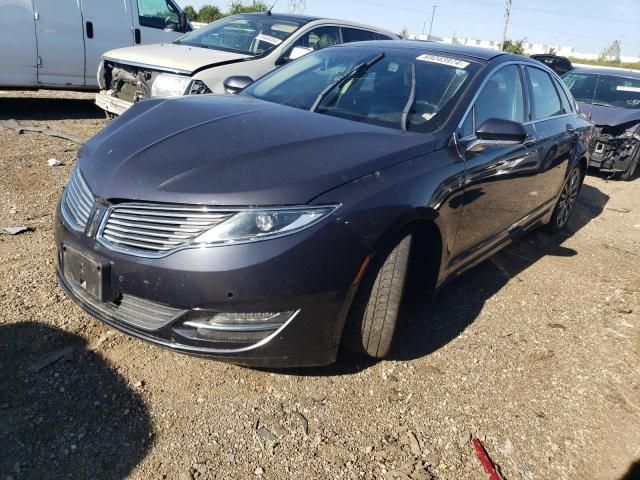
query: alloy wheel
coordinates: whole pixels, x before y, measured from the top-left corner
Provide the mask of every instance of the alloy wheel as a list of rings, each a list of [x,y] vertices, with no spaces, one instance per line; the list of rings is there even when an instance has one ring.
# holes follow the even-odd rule
[[[562,228],[568,221],[575,206],[580,189],[581,177],[580,169],[576,167],[571,172],[564,186],[558,203],[557,220],[557,224],[558,228]]]

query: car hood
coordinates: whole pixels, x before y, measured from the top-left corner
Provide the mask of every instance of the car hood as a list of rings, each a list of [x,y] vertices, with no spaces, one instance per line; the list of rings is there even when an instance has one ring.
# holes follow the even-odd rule
[[[158,44],[146,45],[116,49],[104,53],[103,58],[119,63],[144,65],[154,69],[190,74],[202,67],[223,63],[238,62],[251,57],[247,55],[191,46],[171,43],[167,44]]]
[[[152,99],[138,103],[88,142],[79,154],[78,165],[95,196],[112,201],[124,200],[232,206],[305,204],[321,194],[338,186],[404,160],[433,151],[438,143],[433,135],[408,133],[336,118],[240,96],[220,96],[208,95],[170,100]]]
[[[613,127],[635,121],[640,121],[640,109],[630,109],[622,107],[595,105],[583,102],[578,102],[581,111],[589,117],[592,122],[598,126],[608,126]]]

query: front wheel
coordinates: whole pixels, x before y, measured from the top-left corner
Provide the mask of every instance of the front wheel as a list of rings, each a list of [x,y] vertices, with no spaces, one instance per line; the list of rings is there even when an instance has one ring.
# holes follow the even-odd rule
[[[568,222],[575,208],[577,202],[577,198],[582,186],[584,174],[580,164],[573,167],[566,179],[559,199],[556,205],[550,222],[548,226],[550,230],[558,232],[564,228]]]
[[[409,234],[400,240],[387,255],[380,260],[374,261],[364,278],[354,302],[347,325],[346,340],[349,349],[358,353],[362,353],[375,358],[383,358],[389,354],[398,321],[409,264],[412,236]]]

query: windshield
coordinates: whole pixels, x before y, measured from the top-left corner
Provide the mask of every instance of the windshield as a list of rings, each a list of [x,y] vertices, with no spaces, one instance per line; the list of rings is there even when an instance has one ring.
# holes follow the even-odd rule
[[[636,109],[640,108],[640,80],[629,78],[610,75],[604,75],[580,73],[568,73],[563,78],[563,80],[570,90],[575,99],[582,102]]]
[[[466,87],[480,65],[450,57],[423,54],[413,51],[393,51],[381,56],[379,50],[371,49],[338,47],[327,49],[308,55],[264,77],[245,90],[243,94],[267,101],[338,117],[403,130],[426,132],[435,131],[443,125]]]
[[[255,56],[265,54],[279,45],[303,24],[290,20],[283,20],[266,15],[238,15],[224,18],[192,32],[180,38],[175,43],[198,47],[214,49]]]

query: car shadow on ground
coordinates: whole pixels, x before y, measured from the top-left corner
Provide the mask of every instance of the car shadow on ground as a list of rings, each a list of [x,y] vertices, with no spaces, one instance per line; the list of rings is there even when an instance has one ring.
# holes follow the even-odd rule
[[[637,461],[631,465],[626,473],[620,480],[640,480],[640,460]]]
[[[55,478],[85,478],[124,479],[145,456],[154,439],[149,413],[140,395],[130,388],[120,376],[78,336],[34,322],[0,325],[0,466],[0,478],[32,479]]]
[[[602,213],[610,197],[590,185],[584,185],[572,217],[564,232],[559,234],[553,234],[537,230],[516,241],[488,260],[465,273],[445,287],[433,303],[414,302],[403,312],[389,360],[405,361],[424,357],[436,351],[454,339],[477,318],[486,302],[516,276],[545,256],[574,256],[580,253],[561,244]],[[337,363],[327,367],[296,370],[288,373],[310,376],[351,375],[374,365],[376,361],[341,351]]]
[[[0,96],[0,120],[5,120],[14,119],[18,121],[37,121],[83,119],[105,119],[105,114],[101,109],[96,106],[93,99],[36,97],[4,97]]]

